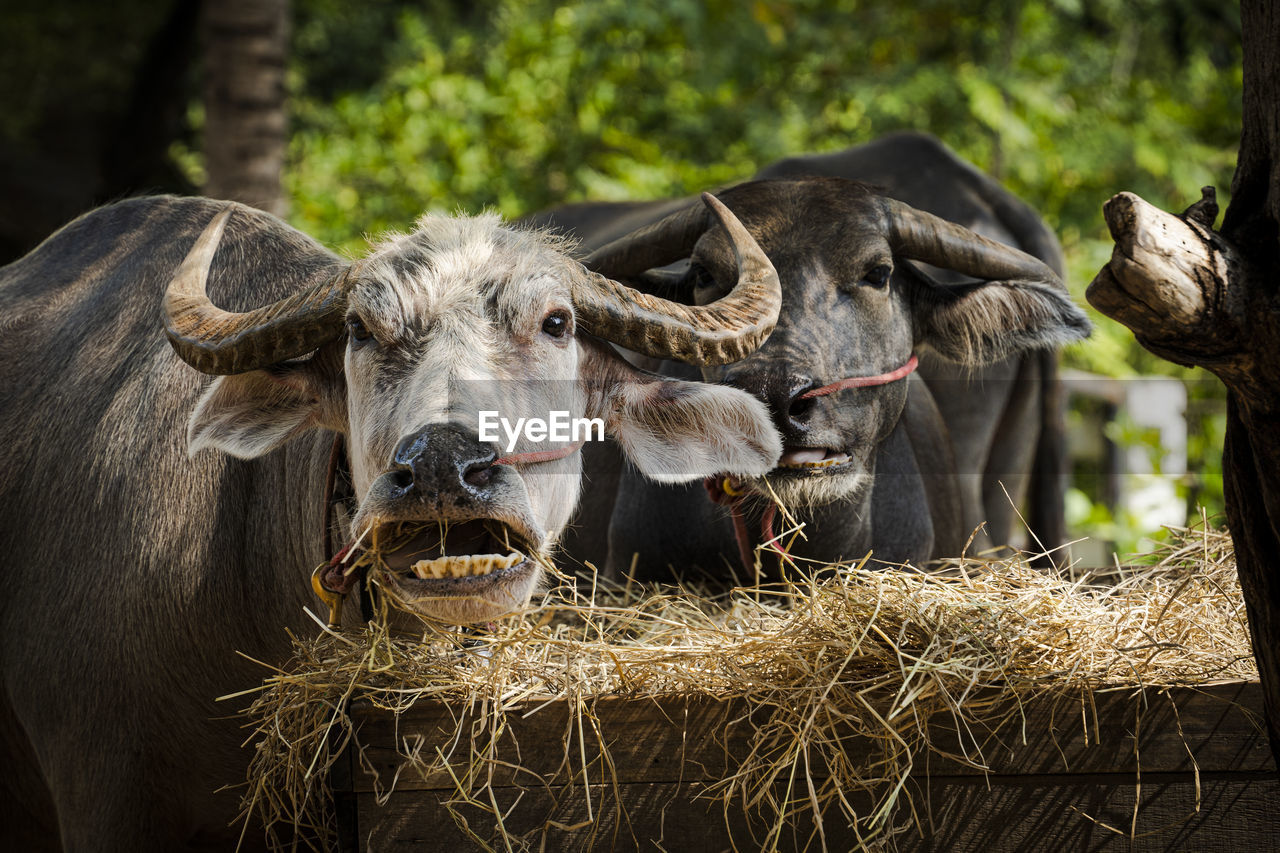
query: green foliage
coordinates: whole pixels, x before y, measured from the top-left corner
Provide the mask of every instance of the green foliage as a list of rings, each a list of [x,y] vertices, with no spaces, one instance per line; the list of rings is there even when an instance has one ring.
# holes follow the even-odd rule
[[[518,0],[420,5],[387,0],[361,5],[358,16],[333,0],[301,0],[293,77],[295,130],[287,179],[295,224],[330,244],[359,251],[363,233],[408,227],[424,209],[476,211],[489,206],[511,217],[570,200],[668,197],[735,181],[785,155],[842,149],[902,128],[931,132],[1035,206],[1059,233],[1067,253],[1070,285],[1078,298],[1111,251],[1100,207],[1115,191],[1130,190],[1167,209],[1179,210],[1198,197],[1201,185],[1216,184],[1224,208],[1239,137],[1242,81],[1239,16],[1234,4],[1200,0],[924,0],[912,3],[867,0],[672,0],[658,5],[621,0]],[[1127,330],[1095,314],[1096,335],[1066,353],[1068,365],[1120,378],[1147,373],[1194,376],[1141,350]],[[1220,510],[1215,461],[1200,461],[1187,493]],[[1210,458],[1219,438],[1212,411],[1199,417],[1193,439]],[[1207,411],[1223,397],[1217,384],[1198,404]]]
[[[64,132],[85,113],[106,121],[124,112],[131,92],[132,73],[147,44],[147,38],[163,23],[168,8],[152,0],[122,0],[108,4],[93,0],[61,0],[56,4],[33,0],[7,0],[0,11],[0,32],[4,32],[4,46],[0,53],[0,141],[7,145],[28,143],[33,136],[54,124]],[[58,148],[74,148],[85,143],[79,139],[62,139]],[[67,117],[69,113],[78,114],[75,120]]]
[[[674,195],[745,177],[759,166],[792,153],[840,149],[905,127],[934,133],[1035,205],[1061,233],[1084,278],[1097,266],[1101,201],[1122,188],[1175,207],[1194,199],[1203,184],[1228,185],[1239,128],[1240,66],[1237,20],[1228,13],[1189,2],[925,2],[910,4],[848,0],[754,0],[750,3],[673,0],[660,6],[615,0],[501,0],[461,18],[446,7],[427,10],[384,1],[354,17],[327,0],[311,0],[300,9],[295,109],[296,130],[290,176],[299,222],[345,242],[364,230],[407,225],[425,207],[497,208],[509,217],[567,200]],[[334,82],[340,69],[373,84],[344,90]],[[1179,34],[1190,27],[1197,35],[1193,45]]]

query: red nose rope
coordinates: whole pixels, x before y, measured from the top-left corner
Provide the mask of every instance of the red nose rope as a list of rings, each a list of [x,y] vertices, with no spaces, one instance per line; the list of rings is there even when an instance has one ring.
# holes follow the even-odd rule
[[[742,484],[732,476],[718,475],[705,478],[703,484],[711,502],[729,508],[739,552],[739,558],[745,572],[752,574],[755,566],[754,549],[745,519],[745,506],[752,493],[740,488]],[[780,560],[790,560],[790,554],[775,541],[773,526],[777,510],[776,504],[770,502],[763,512],[761,523],[761,535],[764,546],[778,555]]]
[[[741,563],[748,575],[753,572],[755,564],[753,547],[745,518],[745,505],[752,493],[741,487],[741,483],[730,475],[716,475],[705,479],[703,484],[711,501],[730,510]],[[905,364],[889,372],[867,377],[849,377],[808,391],[800,395],[798,399],[809,399],[834,393],[841,390],[887,384],[905,378],[918,368],[918,357],[913,353]],[[777,540],[773,527],[777,512],[777,505],[771,502],[764,510],[761,520],[761,536],[764,547],[777,554],[780,560],[790,562],[790,554]]]
[[[852,388],[864,387],[887,384],[904,378],[916,370],[918,366],[918,359],[913,353],[907,362],[900,367],[892,371],[869,377],[850,377],[806,392],[800,395],[799,399],[807,399],[815,397],[828,395],[841,390]]]
[[[352,546],[348,545],[335,552],[333,537],[334,521],[337,508],[354,497],[350,489],[350,475],[345,466],[345,443],[341,434],[337,434],[332,445],[327,470],[324,497],[322,527],[324,552],[328,561],[322,577],[325,588],[332,593],[346,596],[360,579],[355,573],[345,572],[343,563]]]
[[[500,457],[494,461],[493,465],[509,465],[514,466],[534,464],[558,460],[567,457],[582,447],[584,442],[578,441],[558,449],[523,453]]]
[[[322,527],[322,539],[326,562],[317,567],[312,574],[313,591],[329,607],[328,624],[331,629],[339,626],[341,609],[347,595],[358,585],[364,585],[364,594],[360,596],[361,614],[367,620],[372,618],[371,590],[367,583],[367,568],[361,572],[347,571],[345,561],[353,545],[348,545],[334,553],[333,533],[336,511],[340,505],[354,503],[345,456],[345,445],[342,435],[338,433],[333,442],[327,467],[326,482],[323,498]]]

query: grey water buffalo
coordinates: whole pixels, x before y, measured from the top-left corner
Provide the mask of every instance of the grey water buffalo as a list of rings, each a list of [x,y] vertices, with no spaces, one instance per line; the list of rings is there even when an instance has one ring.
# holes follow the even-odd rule
[[[159,196],[122,202],[82,216],[0,273],[0,498],[3,502],[0,619],[0,850],[232,850],[241,829],[233,824],[248,758],[232,705],[214,698],[258,684],[265,672],[236,653],[270,663],[288,656],[287,629],[315,630],[302,608],[317,606],[307,578],[324,561],[326,477],[336,436],[343,436],[356,505],[346,541],[409,524],[409,540],[384,554],[383,580],[424,615],[451,622],[487,619],[526,603],[579,493],[580,455],[572,443],[502,446],[479,439],[477,406],[513,419],[563,404],[572,416],[601,418],[639,471],[672,483],[725,470],[756,477],[773,467],[782,448],[764,406],[743,391],[646,375],[619,358],[601,339],[655,355],[702,362],[741,360],[774,325],[780,299],[775,272],[733,216],[707,197],[738,258],[739,283],[728,298],[704,308],[668,303],[587,271],[544,233],[505,226],[495,217],[423,217],[413,233],[389,238],[361,260],[345,261],[278,220],[240,205]],[[263,846],[262,832],[248,830],[245,848]]]
[[[795,509],[808,538],[795,546],[796,554],[821,561],[859,557],[870,550],[889,562],[956,554],[979,524],[987,522],[972,546],[1008,542],[1016,503],[1032,483],[1030,526],[1048,543],[1062,541],[1062,442],[1054,347],[1086,335],[1090,326],[1060,282],[1061,256],[1052,234],[1031,209],[929,136],[902,134],[841,153],[785,161],[760,172],[761,179],[720,193],[772,259],[783,281],[783,308],[777,329],[764,346],[739,364],[702,369],[704,379],[744,388],[768,403],[786,445],[779,467],[764,480],[741,485],[756,496],[771,491]],[[599,451],[587,464],[603,496],[589,494],[583,508],[597,515],[582,519],[569,551],[622,570],[636,563],[641,576],[662,576],[665,564],[684,567],[746,562],[743,546],[759,544],[774,526],[767,501],[732,495],[710,482],[711,497],[734,510],[725,514],[699,488],[648,487]],[[530,218],[577,237],[588,266],[652,292],[695,303],[716,297],[729,281],[724,246],[696,229],[703,214],[686,200],[570,205]],[[663,372],[695,377],[698,372],[667,362]]]

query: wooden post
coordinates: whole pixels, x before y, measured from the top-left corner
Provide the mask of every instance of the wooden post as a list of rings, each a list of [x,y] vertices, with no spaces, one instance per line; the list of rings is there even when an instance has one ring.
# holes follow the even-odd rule
[[[1232,186],[1233,199],[1220,231],[1212,230],[1218,212],[1212,187],[1204,188],[1202,198],[1179,216],[1163,212],[1130,193],[1120,193],[1106,204],[1103,212],[1116,244],[1111,260],[1090,285],[1086,296],[1097,309],[1129,327],[1145,348],[1178,364],[1204,367],[1219,376],[1228,387],[1228,420],[1223,462],[1226,509],[1262,684],[1273,758],[1280,767],[1280,291],[1280,5],[1268,0],[1245,0],[1241,3],[1244,59],[1244,115],[1239,159]]]

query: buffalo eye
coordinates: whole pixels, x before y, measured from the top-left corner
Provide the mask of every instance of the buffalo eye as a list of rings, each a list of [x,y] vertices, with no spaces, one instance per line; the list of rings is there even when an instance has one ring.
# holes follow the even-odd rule
[[[718,283],[713,275],[707,268],[700,264],[695,263],[691,265],[688,275],[692,278],[694,289],[700,288],[705,289],[718,287]]]
[[[559,339],[564,337],[568,333],[570,322],[568,312],[561,310],[557,310],[548,314],[544,319],[541,327],[543,332],[551,337]]]
[[[348,317],[346,322],[348,333],[353,343],[360,344],[365,343],[372,339],[372,334],[363,321],[357,316],[353,315]]]
[[[878,288],[884,287],[888,283],[892,269],[887,265],[881,264],[872,268],[864,275],[863,280],[868,285]]]

